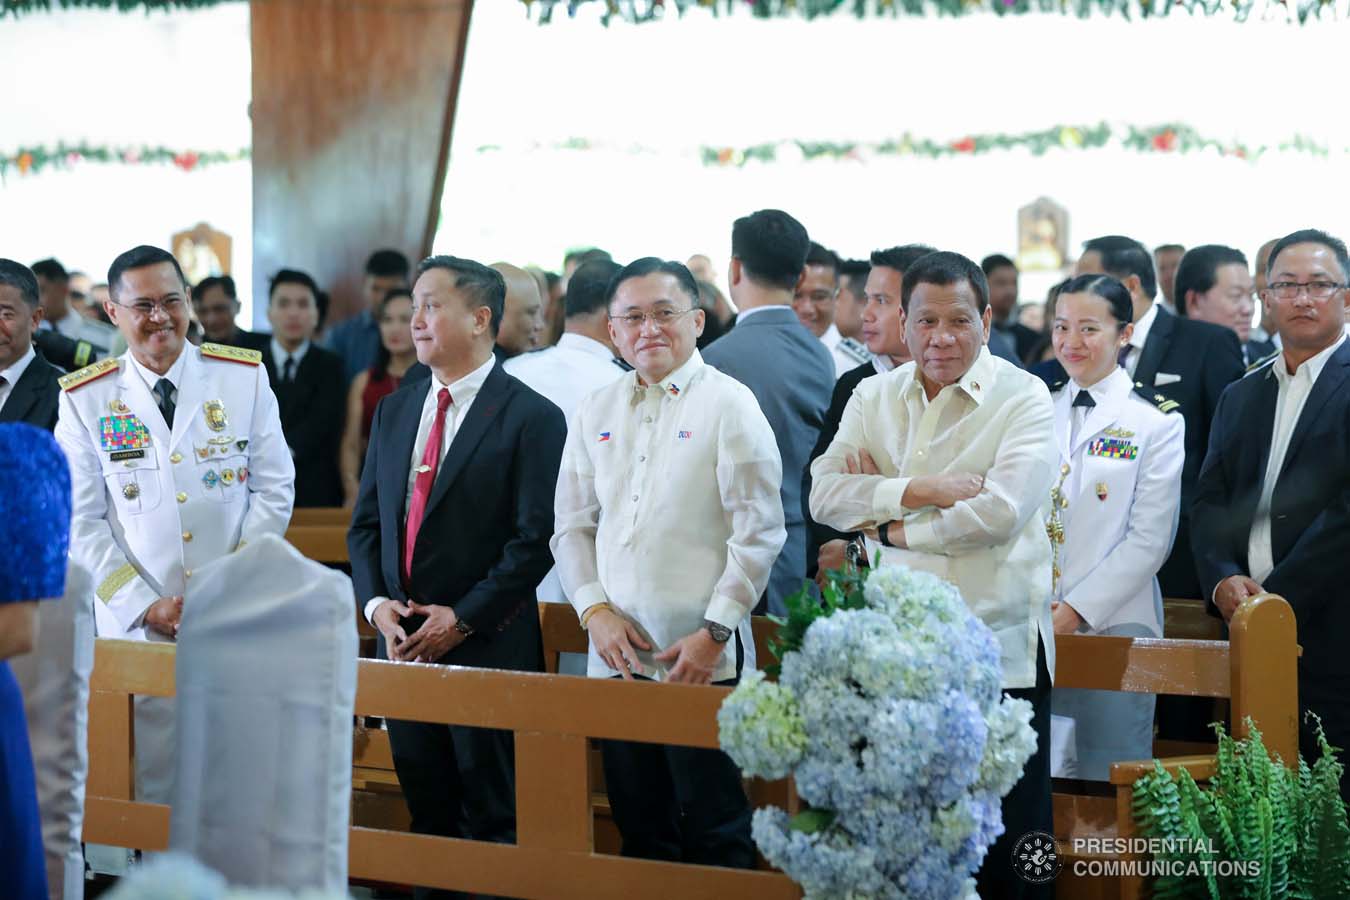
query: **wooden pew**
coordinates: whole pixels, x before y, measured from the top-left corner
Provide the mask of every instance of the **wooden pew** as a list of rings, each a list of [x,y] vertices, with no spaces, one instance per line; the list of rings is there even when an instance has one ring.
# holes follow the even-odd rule
[[[1266,594],[1246,600],[1232,619],[1230,641],[1143,639],[1090,636],[1059,636],[1056,640],[1055,686],[1231,699],[1232,718],[1228,731],[1240,737],[1247,733],[1245,718],[1250,717],[1262,732],[1265,745],[1291,767],[1296,766],[1298,749],[1297,648],[1294,615],[1281,597]],[[1055,885],[1059,900],[1136,900],[1144,887],[1138,878],[1107,879],[1075,876],[1074,863],[1114,857],[1075,852],[1075,839],[1129,837],[1135,834],[1132,810],[1134,781],[1154,768],[1151,761],[1123,761],[1112,766],[1109,789],[1115,793],[1054,792],[1055,833],[1065,866]],[[1212,777],[1215,761],[1211,755],[1163,760],[1164,766],[1174,773],[1185,767],[1198,782]]]
[[[736,896],[788,900],[800,897],[799,889],[782,874],[638,860],[596,853],[592,845],[592,798],[587,743],[589,738],[612,738],[710,748],[717,746],[716,711],[728,690],[709,686],[654,685],[538,674],[361,660],[358,672],[356,714],[511,730],[515,733],[518,842],[506,845],[355,827],[350,832],[349,877],[525,898],[628,900],[658,884],[668,895],[711,900]],[[91,768],[87,790],[84,838],[89,842],[154,850],[167,847],[169,808],[131,801],[133,695],[172,697],[174,690],[174,648],[169,645],[101,639],[96,642],[90,717]]]

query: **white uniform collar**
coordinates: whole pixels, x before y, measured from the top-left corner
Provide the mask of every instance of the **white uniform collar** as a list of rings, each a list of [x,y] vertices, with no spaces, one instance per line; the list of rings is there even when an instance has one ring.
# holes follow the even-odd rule
[[[832,322],[829,327],[819,338],[826,348],[832,352],[842,342],[843,337],[837,328],[836,324]]]
[[[154,396],[154,386],[162,378],[167,378],[177,391],[182,385],[186,357],[191,347],[185,340],[182,351],[166,373],[162,376],[150,370],[139,362],[132,351],[128,350],[124,357],[130,362],[132,368],[137,372],[152,396]]]

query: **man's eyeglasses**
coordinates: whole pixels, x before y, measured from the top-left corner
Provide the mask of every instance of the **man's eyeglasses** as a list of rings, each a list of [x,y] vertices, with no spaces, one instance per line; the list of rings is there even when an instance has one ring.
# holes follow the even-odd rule
[[[116,305],[131,310],[142,318],[150,318],[159,310],[167,317],[172,317],[184,310],[185,304],[181,298],[170,298],[159,302],[144,300],[140,300],[130,303],[124,303],[113,301]]]
[[[655,310],[649,313],[632,312],[617,316],[609,316],[610,321],[632,330],[640,329],[645,321],[649,319],[656,325],[663,328],[672,324],[681,317],[695,310],[693,308],[682,310],[675,310],[665,308]]]
[[[1267,288],[1273,296],[1284,300],[1295,299],[1305,290],[1310,299],[1321,300],[1329,299],[1339,290],[1343,288],[1342,284],[1325,281],[1315,281],[1307,283],[1287,282],[1273,282]]]

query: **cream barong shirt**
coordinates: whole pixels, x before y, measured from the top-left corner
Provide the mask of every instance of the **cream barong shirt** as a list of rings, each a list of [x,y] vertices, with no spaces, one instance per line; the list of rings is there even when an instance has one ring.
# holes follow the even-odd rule
[[[992,355],[985,347],[964,377],[928,401],[913,362],[860,382],[846,408],[837,434],[827,451],[812,464],[811,514],[817,521],[842,531],[869,529],[891,520],[903,520],[908,549],[886,548],[869,541],[868,549],[873,565],[900,564],[939,575],[957,586],[969,607],[992,629],[1001,646],[1004,688],[1027,688],[1035,686],[1037,633],[1044,643],[1048,670],[1054,672],[1053,633],[1050,612],[1052,550],[1044,527],[1058,462],[1052,400],[1041,380]],[[969,471],[986,479],[979,495],[946,509],[903,507],[901,499],[912,477]],[[846,459],[868,449],[882,475],[848,475]]]
[[[749,614],[761,596],[786,536],[779,492],[783,475],[774,435],[752,393],[740,383],[705,364],[697,353],[657,385],[644,386],[633,372],[583,398],[569,424],[555,499],[555,533],[550,543],[564,588],[579,615],[598,603],[608,602],[652,644],[652,651],[638,651],[640,674],[659,680],[667,673],[653,656],[700,628],[706,618],[739,632],[746,669],[755,665]],[[736,639],[727,643],[712,677],[716,682],[736,677]],[[587,674],[597,678],[617,675],[590,647]]]

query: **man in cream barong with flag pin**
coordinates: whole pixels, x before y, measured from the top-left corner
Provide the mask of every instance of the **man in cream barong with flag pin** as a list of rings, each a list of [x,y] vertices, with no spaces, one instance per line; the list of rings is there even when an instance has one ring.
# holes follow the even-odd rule
[[[184,604],[191,603],[191,572],[265,534],[285,534],[294,499],[294,466],[283,435],[276,402],[258,351],[208,344],[195,348],[186,343],[189,292],[181,270],[171,253],[141,245],[118,256],[109,269],[110,298],[104,308],[129,345],[125,355],[100,361],[63,378],[56,435],[70,462],[73,499],[71,557],[93,575],[97,636],[150,641],[175,641]],[[174,768],[173,700],[136,698],[136,799],[168,803]]]

